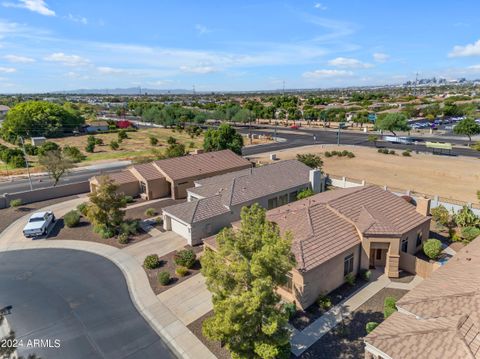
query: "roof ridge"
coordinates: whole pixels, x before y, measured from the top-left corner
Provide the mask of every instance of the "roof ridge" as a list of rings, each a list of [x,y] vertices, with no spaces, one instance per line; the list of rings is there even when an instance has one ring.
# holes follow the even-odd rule
[[[350,187],[350,189],[355,188],[355,190],[350,191],[352,192],[345,193],[339,196],[325,202],[327,204],[329,204],[338,200],[344,198],[353,194],[364,190],[368,188],[374,187],[376,186],[369,185],[365,185],[367,186]]]
[[[190,220],[191,223],[193,223],[196,213],[198,209],[199,203],[202,199],[199,199],[192,202],[196,202],[195,205],[194,212],[193,210],[192,216]]]
[[[398,304],[400,305],[400,306],[408,304],[412,304],[423,303],[427,301],[430,302],[436,300],[440,300],[446,298],[450,298],[468,296],[474,296],[478,294],[480,294],[476,291],[470,291],[472,292],[457,293],[431,297],[419,299],[414,299],[405,301],[401,300],[400,299]]]

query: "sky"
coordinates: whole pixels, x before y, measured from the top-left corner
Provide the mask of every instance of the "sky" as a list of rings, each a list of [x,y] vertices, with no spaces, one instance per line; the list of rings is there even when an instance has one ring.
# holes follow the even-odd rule
[[[273,90],[283,88],[317,88],[393,84],[415,79],[416,72],[422,78],[435,76],[450,79],[465,77],[471,79],[480,78],[480,31],[478,25],[479,1],[385,0],[274,1],[160,0],[156,1],[96,0],[81,1],[65,0],[0,0],[0,93],[36,92],[96,88],[121,88],[136,87],[162,89],[194,89],[201,91]]]

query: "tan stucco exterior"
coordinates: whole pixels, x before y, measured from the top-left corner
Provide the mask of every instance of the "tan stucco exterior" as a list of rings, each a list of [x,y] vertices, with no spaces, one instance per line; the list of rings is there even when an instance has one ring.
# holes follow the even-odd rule
[[[139,183],[135,181],[136,182],[131,182],[127,183],[117,184],[118,188],[117,189],[117,193],[122,193],[125,195],[134,197],[138,196],[140,190]],[[95,178],[90,179],[90,192],[94,192],[99,184],[97,178],[93,177]]]
[[[157,178],[148,180],[141,175],[134,167],[128,168],[132,174],[138,179],[139,183],[139,193],[136,195],[140,194],[141,188],[141,183],[143,183],[145,188],[145,197],[149,200],[166,197],[170,195],[170,189],[169,185],[166,180],[162,175]]]

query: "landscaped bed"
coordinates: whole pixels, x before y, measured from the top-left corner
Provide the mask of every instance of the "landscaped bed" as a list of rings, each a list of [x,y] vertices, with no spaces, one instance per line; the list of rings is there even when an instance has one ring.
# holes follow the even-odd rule
[[[343,359],[358,358],[363,358],[364,354],[364,346],[363,337],[367,335],[365,327],[368,322],[374,322],[381,323],[384,319],[384,302],[386,297],[393,297],[399,299],[409,291],[389,288],[384,288],[355,310],[352,315],[344,319],[344,325],[340,324],[321,338],[299,357],[303,359],[309,358],[310,359],[316,358],[323,359],[339,358]],[[291,358],[296,358],[293,354]]]
[[[310,306],[304,310],[298,310],[290,321],[290,322],[297,330],[302,330],[312,323],[330,309],[328,308],[323,308],[316,303],[315,303]],[[349,284],[345,283],[341,286],[330,293],[327,297],[330,298],[331,304],[333,306],[339,303],[352,295],[369,282],[365,280],[358,276],[353,286]]]
[[[116,237],[104,239],[98,234],[93,231],[93,227],[89,221],[82,216],[78,225],[74,227],[70,228],[64,225],[64,222],[63,218],[58,218],[55,226],[47,238],[51,240],[76,240],[100,243],[110,245],[117,248],[123,248],[152,237],[147,233],[146,233],[140,228],[137,234],[129,236],[129,242],[125,244],[121,244]]]
[[[182,249],[193,250],[197,256],[195,263],[188,271],[188,273],[183,277],[176,274],[176,270],[177,266],[174,260],[174,257],[177,251],[171,252],[159,258],[159,266],[154,269],[150,269],[144,268],[149,280],[150,286],[156,295],[161,293],[186,280],[199,273],[201,268],[198,258],[198,254],[203,250],[203,246],[192,247],[188,245]],[[169,272],[170,280],[167,285],[161,285],[158,278],[160,272]]]
[[[144,201],[144,205],[132,208],[127,207],[126,212],[125,219],[139,219],[143,220],[156,216],[161,215],[162,208],[176,204],[181,203],[186,201],[184,200],[176,200],[168,198],[164,200],[152,202]],[[147,215],[146,210],[151,208],[155,211],[155,215]]]

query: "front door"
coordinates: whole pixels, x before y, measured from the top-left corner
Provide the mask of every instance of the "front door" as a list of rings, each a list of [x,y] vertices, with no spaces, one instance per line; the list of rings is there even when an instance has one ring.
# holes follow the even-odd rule
[[[375,261],[376,249],[371,248],[370,250],[369,263],[369,268],[371,269],[375,269]]]

